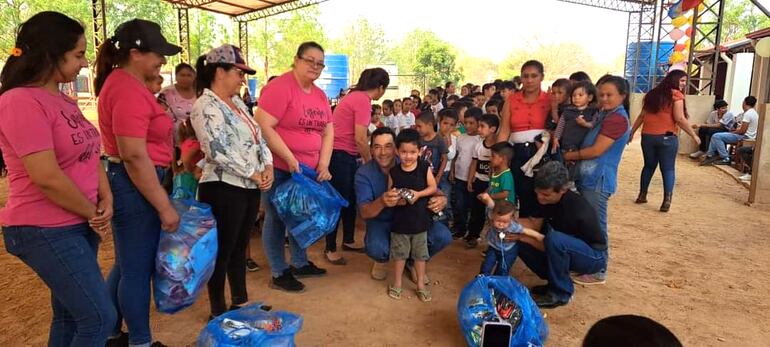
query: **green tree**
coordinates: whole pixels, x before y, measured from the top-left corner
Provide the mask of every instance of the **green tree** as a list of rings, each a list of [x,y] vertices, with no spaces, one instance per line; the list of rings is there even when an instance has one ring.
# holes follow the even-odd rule
[[[385,63],[388,59],[387,55],[388,49],[384,31],[382,27],[368,22],[365,18],[359,18],[346,29],[341,37],[330,42],[330,51],[347,55],[349,59],[350,69],[350,82],[355,83],[361,72],[369,65]]]
[[[722,22],[722,42],[734,40],[743,38],[748,33],[764,28],[770,27],[770,18],[767,17],[748,0],[733,0],[726,2]]]
[[[317,19],[320,13],[316,7],[311,7],[249,23],[250,38],[249,43],[249,61],[252,66],[258,69],[257,65],[262,65],[262,69],[258,73],[258,77],[263,85],[269,76],[280,74],[290,69],[298,46],[304,41],[315,41],[326,47],[326,38],[321,25]]]
[[[428,83],[430,87],[442,85],[447,81],[458,81],[464,78],[462,74],[457,68],[455,61],[457,57],[451,45],[441,40],[435,41],[425,41],[417,48],[416,57],[417,64],[414,69],[415,73],[426,76]]]
[[[402,86],[410,86],[421,90],[425,84],[431,87],[442,85],[447,81],[462,81],[463,77],[462,71],[456,65],[457,56],[456,49],[449,43],[443,40],[433,32],[428,30],[417,29],[406,34],[399,42],[395,43],[389,51],[389,60],[396,64],[399,70],[399,74],[406,75],[416,75],[411,78],[400,78]]]

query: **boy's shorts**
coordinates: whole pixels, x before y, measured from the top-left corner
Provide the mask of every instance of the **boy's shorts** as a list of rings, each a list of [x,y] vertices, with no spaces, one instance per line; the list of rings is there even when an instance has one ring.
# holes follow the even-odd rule
[[[416,234],[405,234],[391,233],[390,242],[390,260],[406,260],[411,258],[416,261],[427,261],[429,258],[427,242],[427,232],[423,232]]]

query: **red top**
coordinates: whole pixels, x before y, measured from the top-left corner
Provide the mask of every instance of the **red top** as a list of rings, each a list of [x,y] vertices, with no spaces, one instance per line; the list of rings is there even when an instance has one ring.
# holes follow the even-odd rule
[[[146,140],[147,153],[155,165],[159,166],[168,167],[173,159],[173,121],[160,105],[153,95],[145,85],[122,69],[115,69],[107,78],[100,93],[98,104],[99,125],[105,153],[110,156],[119,156],[116,138],[117,136],[137,138],[142,138]]]
[[[673,103],[676,101],[680,101],[684,100],[684,96],[681,91],[674,89],[672,91],[672,103],[656,113],[645,113],[643,120],[642,134],[653,135],[664,135],[668,132],[674,134],[678,133],[677,127],[673,113]]]
[[[508,99],[510,107],[510,131],[513,133],[526,130],[545,129],[545,124],[547,119],[550,115],[550,98],[548,93],[541,91],[534,103],[527,103],[521,90],[510,95]]]

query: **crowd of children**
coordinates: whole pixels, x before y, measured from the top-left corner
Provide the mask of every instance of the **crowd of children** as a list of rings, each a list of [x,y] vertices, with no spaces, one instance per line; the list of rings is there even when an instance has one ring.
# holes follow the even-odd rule
[[[416,129],[419,156],[426,164],[437,187],[450,201],[444,211],[433,217],[451,227],[454,239],[463,239],[468,249],[477,247],[487,225],[486,241],[489,247],[480,269],[481,274],[506,274],[517,257],[505,236],[512,233],[530,233],[534,231],[523,228],[516,222],[517,200],[510,164],[515,151],[509,142],[498,142],[497,133],[500,126],[502,111],[508,96],[519,89],[520,81],[513,79],[508,81],[499,80],[479,86],[470,83],[462,86],[460,95],[454,94],[454,83],[430,89],[423,100],[417,90],[412,90],[412,95],[401,99],[385,100],[379,105],[373,105],[369,134],[378,128],[388,127],[398,135],[397,144],[406,143],[404,136],[414,136],[415,132],[404,132],[408,129]],[[576,179],[575,164],[561,160],[563,153],[579,150],[599,111],[597,89],[585,73],[579,72],[569,77],[555,80],[549,89],[551,101],[551,116],[546,123],[551,134],[547,154],[548,159],[562,161],[568,167],[571,181]],[[400,282],[389,288],[389,294],[393,297],[400,292]],[[403,165],[400,146],[396,150]]]

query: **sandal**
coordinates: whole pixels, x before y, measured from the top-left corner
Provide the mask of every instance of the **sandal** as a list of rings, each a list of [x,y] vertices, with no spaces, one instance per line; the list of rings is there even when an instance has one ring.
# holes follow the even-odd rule
[[[419,299],[423,302],[429,302],[432,300],[432,296],[430,291],[427,289],[421,289],[423,290],[418,289],[416,292]]]
[[[393,299],[397,300],[401,300],[402,288],[398,288],[391,285],[388,288],[388,296]]]
[[[332,253],[329,251],[324,251],[324,253],[326,260],[330,263],[334,265],[346,265],[347,263],[344,257],[341,257],[337,259],[333,260],[329,257],[329,253]]]

